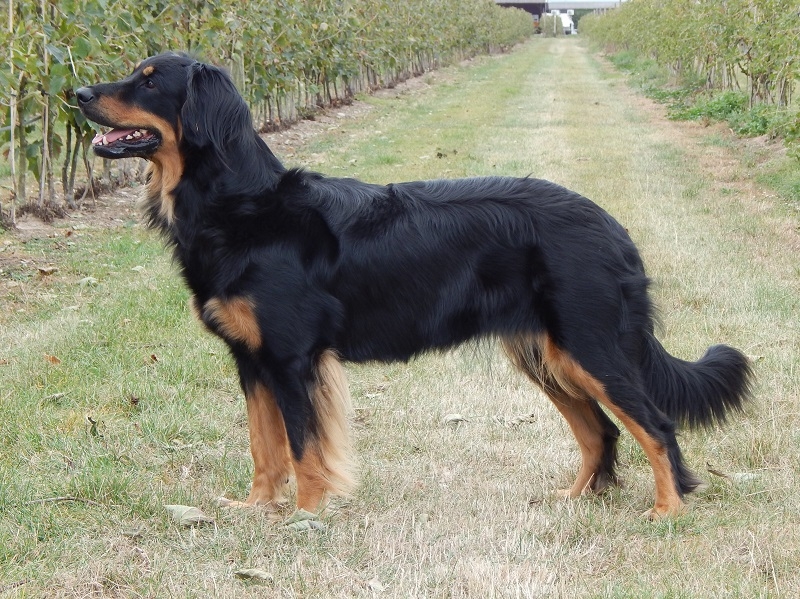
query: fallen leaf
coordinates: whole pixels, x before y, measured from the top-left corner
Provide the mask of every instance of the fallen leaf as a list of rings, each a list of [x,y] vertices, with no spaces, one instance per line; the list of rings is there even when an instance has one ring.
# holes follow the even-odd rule
[[[38,273],[44,276],[53,274],[58,271],[58,268],[53,266],[49,266],[45,267],[38,267]]]
[[[98,437],[102,436],[99,434],[98,427],[99,421],[94,420],[90,415],[86,417],[88,423],[90,424],[90,428],[89,432],[91,436]]]
[[[298,509],[283,523],[284,527],[288,529],[297,531],[314,530],[323,530],[327,527],[323,523],[318,520],[318,516],[315,514],[302,509]]]
[[[460,414],[455,413],[446,415],[443,419],[443,423],[448,426],[458,426],[462,422],[466,422],[468,418],[466,418]]]
[[[760,479],[761,475],[756,473],[742,472],[728,474],[717,469],[711,464],[707,462],[707,469],[710,474],[723,478],[732,483],[745,483]]]
[[[721,471],[717,470],[711,463],[707,462],[707,471],[711,474],[719,477],[726,478],[727,478],[727,475]]]
[[[78,283],[81,287],[94,286],[98,285],[98,279],[92,276],[88,276],[79,280]]]
[[[526,415],[516,417],[506,422],[507,426],[512,427],[512,428],[523,424],[528,424],[536,422],[535,413],[531,413]]]
[[[381,593],[385,591],[385,588],[381,582],[376,577],[367,582],[368,588],[374,593]]]
[[[272,574],[263,570],[254,568],[248,569],[241,569],[234,572],[234,576],[240,579],[261,582],[272,582],[274,579]]]
[[[174,520],[182,526],[193,526],[205,523],[214,523],[214,519],[206,515],[197,507],[181,505],[164,505],[165,509],[171,514]]]
[[[144,270],[144,266],[138,265],[136,266],[131,268],[131,270],[137,272],[141,272]]]
[[[354,408],[354,415],[353,419],[355,423],[362,425],[366,425],[370,421],[373,414],[372,410],[368,408]]]
[[[48,354],[44,354],[45,359],[50,363],[54,365],[57,365],[62,363],[62,361],[57,357],[53,355]]]

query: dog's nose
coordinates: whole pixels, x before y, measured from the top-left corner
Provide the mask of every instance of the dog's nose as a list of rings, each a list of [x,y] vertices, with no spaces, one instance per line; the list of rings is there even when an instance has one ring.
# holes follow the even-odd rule
[[[90,102],[94,99],[94,95],[90,87],[80,87],[76,92],[76,96],[80,104],[86,104]]]

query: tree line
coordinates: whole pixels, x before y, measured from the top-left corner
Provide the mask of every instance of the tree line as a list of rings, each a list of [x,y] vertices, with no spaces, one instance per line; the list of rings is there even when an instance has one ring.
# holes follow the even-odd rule
[[[251,107],[257,126],[265,130],[302,117],[317,107],[347,101],[354,93],[402,80],[448,62],[509,47],[533,33],[533,20],[523,10],[500,8],[491,0],[277,0],[250,2],[238,0],[135,0],[6,0],[6,26],[0,29],[0,142],[8,159],[8,186],[3,195],[11,198],[10,209],[28,204],[76,207],[95,179],[89,146],[94,131],[77,109],[74,90],[82,85],[121,78],[142,58],[167,50],[182,50],[196,55],[199,59],[226,66]],[[76,173],[85,168],[90,185],[76,192]]]
[[[665,69],[669,75],[668,87],[677,88],[672,97],[679,99],[685,114],[739,114],[742,133],[768,133],[785,138],[794,154],[800,159],[800,115],[792,101],[800,74],[800,5],[794,0],[631,0],[604,14],[586,16],[581,21],[581,31],[613,54],[627,53],[641,57]],[[687,101],[700,98],[702,107],[686,110]],[[741,118],[741,112],[747,112],[747,118]]]

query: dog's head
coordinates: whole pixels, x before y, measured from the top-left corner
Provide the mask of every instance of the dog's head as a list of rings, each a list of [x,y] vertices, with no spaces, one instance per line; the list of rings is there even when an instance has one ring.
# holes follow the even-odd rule
[[[99,84],[78,89],[76,93],[80,109],[88,119],[111,130],[96,136],[92,141],[95,153],[106,158],[142,157],[151,158],[165,146],[177,145],[181,136],[181,127],[179,115],[187,96],[187,80],[190,68],[196,61],[187,56],[176,54],[163,54],[141,61],[129,76],[119,82]]]
[[[260,141],[253,128],[249,109],[226,72],[216,67],[199,62],[185,54],[165,53],[141,61],[129,76],[117,82],[96,84],[76,90],[79,107],[88,119],[110,130],[95,136],[92,143],[96,154],[105,158],[142,157],[151,162],[144,202],[145,212],[151,224],[166,229],[175,221],[175,191],[189,166],[195,174],[200,164],[215,167],[203,169],[208,177],[226,173],[232,174],[256,154],[252,144]]]
[[[92,143],[96,154],[106,158],[140,157],[157,161],[160,155],[171,155],[177,152],[183,143],[199,148],[210,147],[220,152],[231,137],[249,129],[252,133],[252,124],[248,108],[225,72],[213,66],[201,63],[186,55],[177,53],[165,53],[147,59],[139,63],[130,75],[118,82],[98,84],[78,89],[76,93],[80,109],[88,119],[111,130],[95,136]]]

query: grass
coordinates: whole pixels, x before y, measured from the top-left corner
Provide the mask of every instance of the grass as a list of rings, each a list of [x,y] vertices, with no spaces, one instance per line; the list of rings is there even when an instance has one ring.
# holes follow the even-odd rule
[[[710,343],[729,342],[758,357],[756,398],[749,410],[722,429],[681,435],[686,461],[709,481],[707,489],[689,498],[691,512],[670,522],[650,523],[637,518],[652,503],[653,477],[641,451],[626,434],[619,448],[625,487],[600,497],[562,503],[551,492],[570,483],[579,454],[567,427],[554,408],[488,344],[399,364],[348,368],[356,412],[354,435],[360,459],[361,483],[354,497],[325,518],[326,530],[292,533],[266,514],[218,509],[216,496],[244,497],[251,477],[244,410],[233,367],[223,346],[194,323],[186,306],[187,294],[159,240],[137,226],[73,228],[68,222],[32,239],[0,233],[0,596],[4,597],[655,597],[790,597],[800,595],[800,548],[798,328],[798,273],[796,214],[790,206],[754,183],[736,148],[699,130],[663,120],[573,39],[538,40],[513,53],[425,77],[431,87],[365,99],[373,110],[299,146],[290,163],[376,182],[485,173],[548,177],[596,200],[626,225],[642,250],[664,320],[661,336],[671,352],[695,360]],[[215,524],[183,529],[168,516],[164,504],[194,505],[215,518]],[[261,585],[234,577],[243,567],[265,569],[273,579]],[[442,423],[454,412],[468,419],[454,427]],[[705,473],[707,461],[735,481]],[[37,271],[43,264],[59,268],[48,276]]]
[[[670,119],[697,121],[707,126],[717,123],[722,123],[740,138],[763,137],[774,143],[782,142],[786,148],[786,153],[773,150],[760,167],[759,183],[771,188],[796,207],[800,206],[800,170],[797,165],[800,158],[800,116],[796,103],[781,107],[763,103],[756,103],[751,106],[748,95],[744,91],[721,90],[708,90],[702,78],[694,80],[690,77],[676,82],[665,67],[657,65],[655,61],[631,51],[624,50],[613,54],[608,57],[615,67],[628,75],[628,81],[648,97],[667,106]]]

